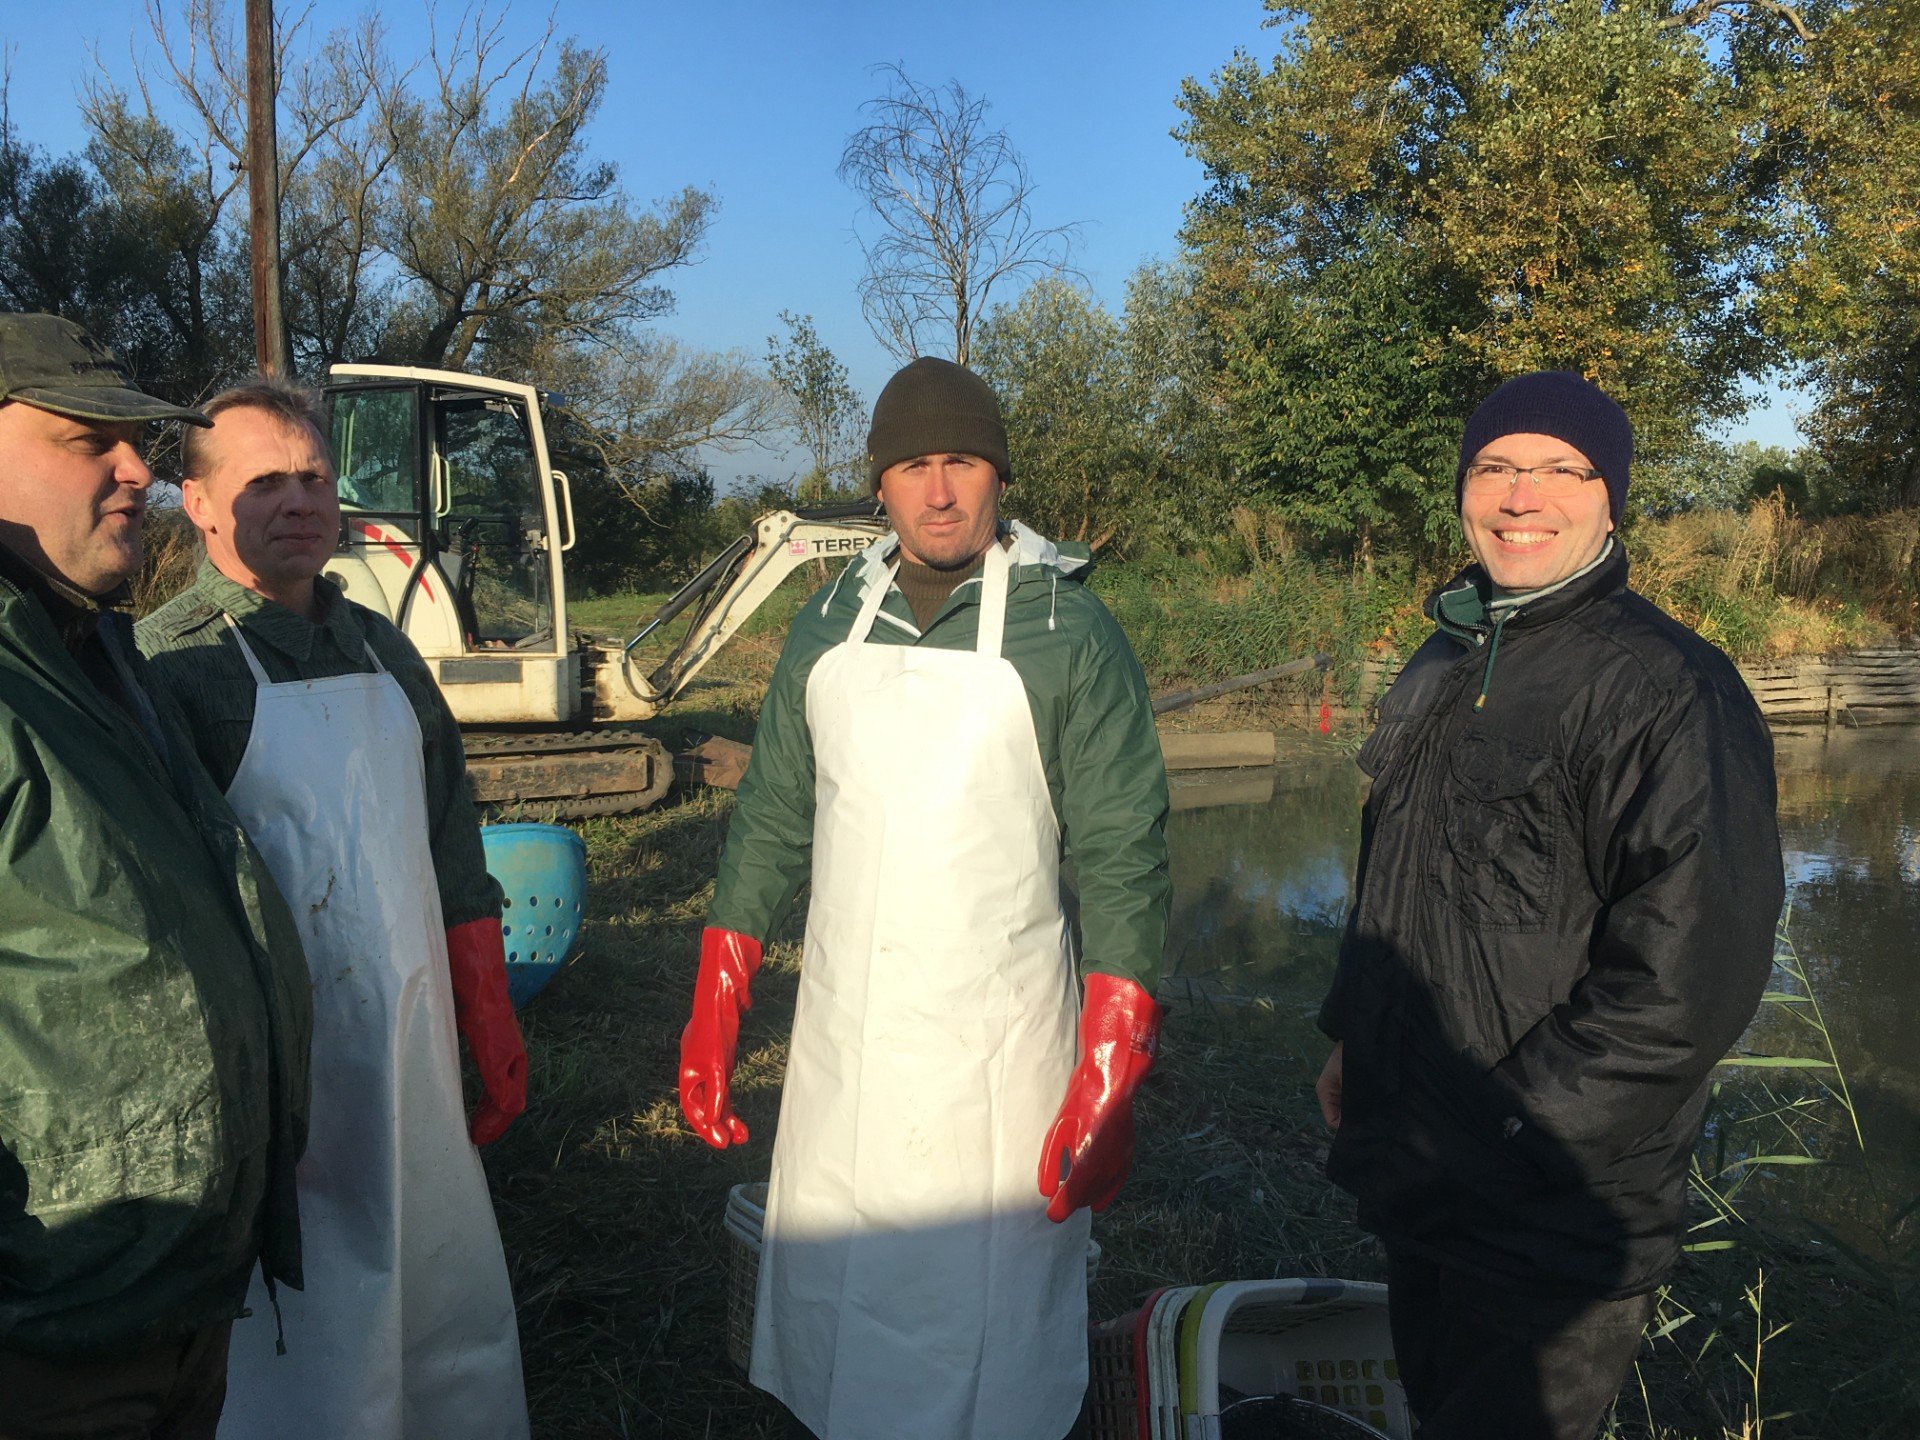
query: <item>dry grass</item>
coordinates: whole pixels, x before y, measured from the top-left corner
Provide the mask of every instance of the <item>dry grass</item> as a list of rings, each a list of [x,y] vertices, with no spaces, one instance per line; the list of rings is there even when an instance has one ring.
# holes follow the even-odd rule
[[[1754,503],[1746,512],[1703,512],[1636,527],[1628,539],[1635,589],[1740,659],[1819,653],[1913,636],[1920,608],[1920,511],[1808,520],[1795,515],[1777,496]]]
[[[678,1033],[685,1020],[700,929],[723,834],[727,803],[710,793],[646,816],[590,824],[589,923],[578,962],[524,1014],[533,1108],[486,1157],[518,1302],[535,1434],[552,1437],[778,1436],[775,1413],[724,1360],[724,1252],[720,1221],[727,1188],[765,1168],[783,1049],[773,1041],[791,1015],[795,946],[773,946],[744,1042],[738,1105],[759,1136],[745,1151],[714,1154],[681,1126],[674,1089]]]
[[[144,616],[187,588],[192,583],[204,553],[197,532],[182,509],[148,510],[143,524],[144,564],[131,580],[135,617]]]

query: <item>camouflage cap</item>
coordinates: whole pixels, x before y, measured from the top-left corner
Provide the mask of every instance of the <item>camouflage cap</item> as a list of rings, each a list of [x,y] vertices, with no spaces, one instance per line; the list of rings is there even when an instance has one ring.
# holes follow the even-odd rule
[[[213,423],[197,411],[168,403],[138,389],[130,371],[113,353],[74,322],[48,314],[0,313],[0,401],[17,401],[75,419],[116,422],[174,419],[205,427]]]

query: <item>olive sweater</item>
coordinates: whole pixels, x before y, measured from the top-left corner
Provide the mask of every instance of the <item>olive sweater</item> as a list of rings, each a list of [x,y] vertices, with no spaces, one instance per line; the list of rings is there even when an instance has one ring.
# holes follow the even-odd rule
[[[193,585],[137,625],[136,634],[156,685],[188,716],[199,756],[223,791],[231,784],[247,748],[254,716],[255,681],[222,616],[232,615],[271,682],[280,683],[368,672],[368,648],[400,685],[415,713],[421,731],[431,848],[446,927],[500,915],[500,889],[487,871],[458,728],[425,663],[404,635],[388,621],[346,598],[327,576],[315,580],[322,618],[317,624],[225,577],[209,561],[203,563]]]

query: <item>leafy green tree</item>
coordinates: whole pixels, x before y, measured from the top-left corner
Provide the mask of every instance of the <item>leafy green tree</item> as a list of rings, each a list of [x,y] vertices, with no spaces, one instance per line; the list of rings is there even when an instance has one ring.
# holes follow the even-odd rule
[[[1859,0],[1818,5],[1808,17],[1811,38],[1772,30],[1752,38],[1740,54],[1755,83],[1772,86],[1770,143],[1779,161],[1784,232],[1776,261],[1763,273],[1759,287],[1762,315],[1808,369],[1816,403],[1809,430],[1831,472],[1848,477],[1854,503],[1920,505],[1920,140],[1920,0]]]
[[[1226,338],[1224,403],[1233,414],[1239,459],[1256,482],[1302,524],[1364,547],[1383,525],[1431,533],[1434,494],[1451,504],[1451,458],[1439,442],[1498,379],[1533,368],[1574,368],[1625,401],[1648,460],[1685,455],[1704,429],[1741,411],[1741,382],[1768,359],[1741,281],[1769,237],[1753,197],[1764,187],[1749,146],[1757,105],[1699,30],[1718,8],[1580,0],[1267,0],[1283,38],[1271,65],[1240,54],[1206,84],[1186,82],[1180,136],[1206,167],[1209,186],[1191,208],[1184,235],[1202,275],[1201,297]]]
[[[1005,409],[1016,479],[1007,496],[1008,510],[1048,534],[1128,551],[1179,547],[1220,531],[1231,500],[1219,417],[1204,395],[1216,357],[1202,317],[1191,304],[1191,275],[1175,266],[1148,266],[1131,277],[1125,314],[1116,318],[1081,288],[1055,277],[1036,281],[1016,303],[992,310],[980,332],[974,361],[999,394]]]
[[[779,318],[787,334],[768,336],[766,362],[773,383],[783,395],[791,427],[798,433],[812,464],[795,488],[800,499],[816,503],[838,487],[857,485],[862,478],[867,416],[865,407],[850,382],[848,370],[818,337],[812,316],[782,310]]]
[[[1222,379],[1227,396],[1227,449],[1249,497],[1263,502],[1310,535],[1343,541],[1367,565],[1380,541],[1395,549],[1446,545],[1454,532],[1453,473],[1464,403],[1471,404],[1485,374],[1456,348],[1434,342],[1434,330],[1446,323],[1445,301],[1384,242],[1352,261],[1329,266],[1308,292],[1256,291],[1245,308],[1224,320]]]
[[[1045,278],[1032,284],[1015,304],[995,309],[981,328],[973,362],[999,395],[1007,418],[1014,479],[1005,499],[1009,511],[1044,533],[1101,547],[1113,540],[1136,509],[1142,487],[1136,445],[1127,406],[1124,349],[1120,324],[1082,289],[1061,279]]]
[[[1216,401],[1222,360],[1221,336],[1197,301],[1195,272],[1185,264],[1149,263],[1135,272],[1127,286],[1122,338],[1128,409],[1138,436],[1137,451],[1143,486],[1131,544],[1137,549],[1182,550],[1222,533],[1231,509],[1245,502],[1244,488],[1236,480],[1222,406]]]

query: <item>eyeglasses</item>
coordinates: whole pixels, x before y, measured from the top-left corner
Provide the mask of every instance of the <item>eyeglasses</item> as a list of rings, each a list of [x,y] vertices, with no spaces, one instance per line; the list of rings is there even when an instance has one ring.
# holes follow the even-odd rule
[[[1467,466],[1464,479],[1466,489],[1474,494],[1489,495],[1510,492],[1523,475],[1530,477],[1538,495],[1552,499],[1566,499],[1577,495],[1588,482],[1602,478],[1599,471],[1578,467],[1556,465],[1533,467],[1519,467],[1498,463],[1478,463]]]

